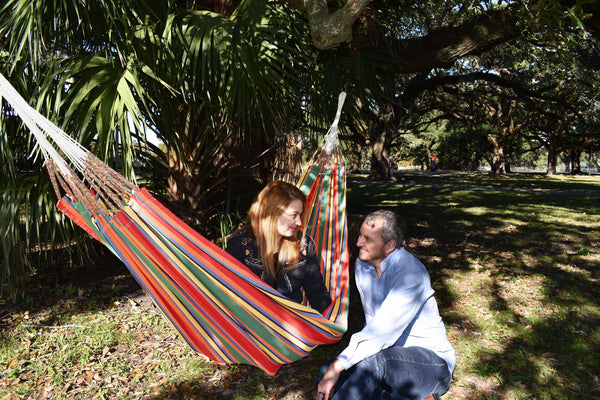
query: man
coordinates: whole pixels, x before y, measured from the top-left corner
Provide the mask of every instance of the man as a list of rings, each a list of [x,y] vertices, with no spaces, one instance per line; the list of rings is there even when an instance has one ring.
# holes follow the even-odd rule
[[[402,246],[404,235],[404,222],[391,211],[379,210],[368,215],[361,226],[357,246],[359,250],[355,272],[356,282],[362,302],[366,323],[362,330],[352,335],[349,345],[337,358],[321,367],[316,400],[327,400],[410,399],[437,398],[448,390],[456,360],[455,352],[449,341],[434,298],[429,276],[423,264]]]

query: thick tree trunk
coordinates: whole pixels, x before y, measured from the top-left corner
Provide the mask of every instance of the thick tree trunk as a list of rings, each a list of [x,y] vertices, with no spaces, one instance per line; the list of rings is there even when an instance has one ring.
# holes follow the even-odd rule
[[[575,175],[576,174],[581,174],[581,166],[580,162],[581,156],[581,150],[571,150],[570,155],[571,174]]]
[[[501,147],[494,150],[492,165],[491,167],[491,171],[493,174],[500,175],[508,174],[510,171],[510,167],[504,155],[504,149]]]
[[[389,164],[389,151],[386,151],[382,143],[378,143],[373,146],[371,161],[371,167],[369,177],[371,179],[376,179],[387,180],[391,179],[391,170]]]
[[[392,178],[389,155],[390,157],[390,136],[387,128],[385,123],[376,141],[373,143],[371,161],[371,167],[369,177],[371,179],[377,179],[388,180]]]
[[[351,139],[352,143],[352,150],[350,162],[350,168],[348,169],[348,173],[358,173],[362,168],[362,152],[366,145],[365,133],[361,130],[350,120],[348,123],[348,127],[352,135]]]
[[[498,175],[507,174],[510,172],[510,164],[507,156],[505,147],[501,138],[496,135],[489,135],[490,140],[493,146],[492,160],[491,167],[491,172]]]
[[[287,134],[280,144],[275,150],[273,164],[271,168],[273,174],[272,175],[271,180],[280,180],[295,184],[298,180],[302,172],[302,144],[300,136],[301,135]]]
[[[571,171],[571,164],[570,157],[567,155],[561,154],[560,157],[561,162],[565,165],[565,173],[570,173]]]
[[[194,223],[199,211],[205,209],[206,205],[202,196],[198,196],[202,189],[201,185],[197,185],[198,179],[198,171],[187,169],[185,163],[178,159],[175,151],[170,148],[167,150],[168,164],[167,191],[169,203],[176,208],[176,212],[188,223]]]
[[[179,138],[183,138],[176,142],[165,142],[167,163],[166,168],[167,189],[166,198],[172,211],[181,217],[185,222],[204,233],[207,225],[205,219],[210,216],[209,210],[217,210],[233,198],[249,196],[266,182],[274,178],[294,180],[300,155],[292,136],[280,141],[281,145],[273,145],[265,134],[247,135],[240,134],[236,135],[226,131],[221,134],[216,130],[210,134],[185,128],[189,125],[182,123]],[[283,172],[287,167],[289,174]]]
[[[555,146],[549,145],[548,148],[547,175],[556,175],[557,158],[558,158],[557,152]]]

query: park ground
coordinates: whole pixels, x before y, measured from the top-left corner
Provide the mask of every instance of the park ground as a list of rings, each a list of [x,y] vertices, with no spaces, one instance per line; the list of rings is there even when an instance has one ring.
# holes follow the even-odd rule
[[[600,236],[600,176],[555,176],[519,174],[508,177],[492,177],[486,174],[432,173],[400,173],[394,182],[368,182],[362,174],[348,177],[349,236],[352,245],[361,219],[366,212],[383,207],[396,209],[407,218],[409,229],[406,247],[421,259],[430,272],[440,309],[459,358],[452,387],[442,399],[549,399],[600,398]],[[5,302],[0,309],[0,399],[239,399],[313,399],[316,371],[321,362],[336,355],[347,342],[350,333],[361,327],[360,300],[352,292],[348,334],[337,344],[318,347],[305,359],[282,367],[274,378],[253,367],[241,365],[224,366],[208,361],[190,349],[141,290],[126,268],[109,254],[99,253],[93,262],[79,266],[63,267],[40,265],[25,298],[16,304]]]

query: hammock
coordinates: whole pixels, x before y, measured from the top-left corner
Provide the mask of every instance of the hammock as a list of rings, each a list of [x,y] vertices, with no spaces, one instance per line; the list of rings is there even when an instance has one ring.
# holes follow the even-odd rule
[[[102,162],[29,105],[1,74],[0,76],[0,106],[2,96],[31,131],[42,154],[55,191],[59,199],[58,208],[74,222],[118,256],[150,297],[193,349],[218,363],[242,363],[256,366],[273,376],[282,365],[304,358],[316,345],[338,342],[347,328],[348,298],[348,264],[346,212],[345,169],[337,139],[337,126],[345,93],[340,94],[337,114],[323,144],[310,161],[297,185],[307,196],[310,219],[308,230],[315,242],[321,262],[321,271],[333,302],[322,316],[315,310],[287,299],[262,281],[240,262],[192,229],[160,203],[144,188],[139,188]]]

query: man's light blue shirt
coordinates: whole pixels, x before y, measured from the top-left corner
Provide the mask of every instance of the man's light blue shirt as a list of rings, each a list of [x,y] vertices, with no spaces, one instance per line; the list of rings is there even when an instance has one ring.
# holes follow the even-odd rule
[[[456,361],[455,351],[447,338],[445,327],[440,316],[428,273],[422,263],[404,248],[393,250],[381,263],[381,277],[377,278],[375,267],[368,263],[357,259],[355,272],[356,282],[362,302],[366,323],[362,330],[352,335],[349,345],[338,357],[346,369],[381,350],[396,344],[404,347],[417,346],[429,349],[445,360],[452,374]]]

